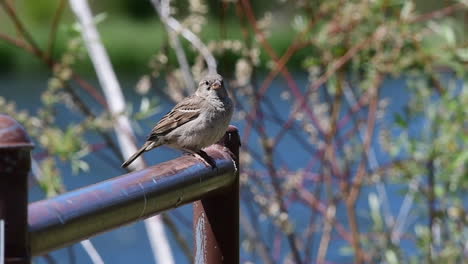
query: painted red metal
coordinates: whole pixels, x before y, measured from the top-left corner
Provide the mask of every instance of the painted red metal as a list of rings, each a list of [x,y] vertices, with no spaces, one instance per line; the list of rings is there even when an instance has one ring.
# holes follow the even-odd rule
[[[239,154],[240,140],[237,128],[230,126],[225,136],[220,143],[229,149],[236,165],[236,175],[234,183],[224,188],[218,190],[214,193],[194,203],[194,239],[195,245],[194,264],[239,263],[239,170]]]
[[[30,152],[33,146],[22,126],[9,116],[0,114],[0,219],[4,221],[5,227],[4,247],[5,257],[5,263],[10,264],[23,264],[30,263],[29,241],[28,237],[27,216],[28,189],[27,181],[31,163]]]

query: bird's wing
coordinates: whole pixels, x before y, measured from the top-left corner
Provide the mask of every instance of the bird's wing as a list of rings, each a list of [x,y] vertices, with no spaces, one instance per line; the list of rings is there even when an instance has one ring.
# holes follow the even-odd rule
[[[200,103],[198,97],[192,96],[187,98],[179,103],[168,113],[159,121],[153,129],[148,139],[149,140],[160,135],[164,135],[176,128],[198,117],[200,113]]]

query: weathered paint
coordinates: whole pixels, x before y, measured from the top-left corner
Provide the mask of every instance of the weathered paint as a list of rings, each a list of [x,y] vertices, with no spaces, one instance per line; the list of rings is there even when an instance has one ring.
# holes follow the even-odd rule
[[[206,240],[207,240],[206,236],[205,217],[203,213],[202,213],[198,219],[195,219],[196,224],[195,225],[195,253],[194,257],[195,259],[194,263],[197,264],[205,264],[206,262]]]
[[[227,186],[218,192],[204,198],[194,203],[194,229],[195,251],[194,263],[219,264],[217,263],[235,264],[239,263],[239,195],[238,162],[240,141],[237,128],[230,126],[223,140],[223,145],[230,150],[234,158],[232,161],[236,171],[236,175],[233,184]]]

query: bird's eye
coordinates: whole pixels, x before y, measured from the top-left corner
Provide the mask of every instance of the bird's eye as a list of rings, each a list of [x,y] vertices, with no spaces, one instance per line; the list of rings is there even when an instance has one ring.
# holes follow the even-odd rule
[[[207,86],[209,85],[209,82],[207,81],[206,80],[204,84]]]

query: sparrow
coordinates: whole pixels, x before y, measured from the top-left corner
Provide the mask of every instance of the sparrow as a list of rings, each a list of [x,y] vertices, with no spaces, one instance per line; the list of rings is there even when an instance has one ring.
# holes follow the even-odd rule
[[[202,149],[215,143],[222,138],[229,125],[234,109],[233,104],[224,85],[222,76],[218,74],[207,74],[199,83],[196,92],[192,95],[184,99],[180,102],[155,125],[143,146],[126,161],[121,165],[124,169],[143,153],[164,145],[180,150],[185,151],[201,158],[214,168],[216,166],[214,160],[205,152]]]

